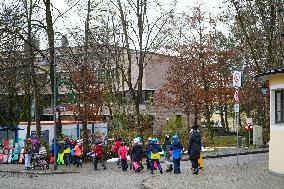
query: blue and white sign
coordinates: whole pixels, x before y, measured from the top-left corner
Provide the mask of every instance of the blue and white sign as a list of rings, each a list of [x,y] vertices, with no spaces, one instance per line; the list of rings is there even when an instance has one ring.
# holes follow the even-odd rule
[[[239,113],[239,104],[234,104],[234,112]]]

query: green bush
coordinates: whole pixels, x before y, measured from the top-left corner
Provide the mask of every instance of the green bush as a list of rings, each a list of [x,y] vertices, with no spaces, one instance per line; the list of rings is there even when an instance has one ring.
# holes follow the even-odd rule
[[[180,119],[176,119],[178,120],[171,120],[167,121],[166,125],[162,128],[161,136],[160,140],[161,139],[160,143],[162,144],[164,141],[165,135],[169,135],[171,137],[177,134],[180,140],[180,141],[185,149],[187,149],[187,148],[189,137],[190,128],[186,125],[184,120]]]

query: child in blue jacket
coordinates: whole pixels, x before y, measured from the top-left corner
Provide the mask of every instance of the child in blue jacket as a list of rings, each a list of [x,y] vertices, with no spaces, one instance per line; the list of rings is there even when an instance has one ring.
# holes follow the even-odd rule
[[[171,146],[172,156],[174,164],[174,173],[177,174],[181,173],[180,168],[180,162],[182,154],[182,151],[183,147],[179,141],[179,139],[177,135],[175,135],[172,137],[172,141],[173,141]]]

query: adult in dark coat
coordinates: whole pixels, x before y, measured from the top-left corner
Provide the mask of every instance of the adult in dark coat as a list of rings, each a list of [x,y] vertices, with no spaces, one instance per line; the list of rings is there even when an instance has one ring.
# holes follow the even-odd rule
[[[189,145],[188,150],[189,158],[191,161],[193,169],[194,169],[193,174],[198,174],[199,169],[198,168],[198,159],[200,158],[201,144],[201,136],[199,132],[197,131],[198,127],[199,126],[196,125],[192,126],[192,130],[189,139]]]

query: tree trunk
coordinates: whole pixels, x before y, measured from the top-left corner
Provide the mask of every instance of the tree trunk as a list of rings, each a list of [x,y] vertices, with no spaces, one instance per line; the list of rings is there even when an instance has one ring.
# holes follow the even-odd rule
[[[84,79],[85,84],[83,84],[82,93],[83,91],[83,113],[82,117],[83,131],[83,140],[85,147],[89,148],[89,139],[87,126],[88,122],[88,114],[87,109],[88,105],[87,98],[87,92],[88,88],[86,84],[90,81],[87,80],[89,79],[85,77],[88,72],[88,68],[87,67],[89,59],[88,60],[89,41],[89,33],[90,31],[89,26],[90,18],[91,6],[91,2],[92,1],[88,0],[87,15],[85,23],[85,37],[84,54],[84,59],[82,72]]]
[[[261,101],[262,101],[261,106],[259,107],[261,111],[261,115],[260,116],[262,121],[260,125],[262,125],[263,128],[262,133],[262,137],[264,145],[265,145],[269,142],[270,138],[270,117],[269,108],[268,108],[270,104],[270,100],[269,95],[267,95],[263,97]]]
[[[210,139],[211,141],[213,138],[213,131],[211,123],[211,120],[209,119],[211,119],[209,107],[208,105],[205,105],[205,116],[207,124],[207,128],[209,133]]]
[[[220,115],[222,128],[222,133],[221,133],[223,136],[226,131],[225,123],[224,114],[223,108],[224,107],[220,106],[219,111],[220,111]]]
[[[41,137],[40,115],[40,91],[36,77],[36,72],[34,62],[34,48],[35,50],[34,43],[32,37],[32,24],[31,24],[33,9],[32,4],[32,0],[30,0],[29,4],[28,19],[28,40],[27,38],[28,44],[28,48],[29,60],[31,68],[31,74],[33,89],[33,93],[35,105],[35,114],[36,130],[36,134],[40,140]]]
[[[57,91],[54,91],[54,84],[55,86],[54,77],[55,66],[54,59],[55,54],[54,43],[54,30],[53,25],[51,8],[51,4],[50,0],[43,0],[43,1],[45,5],[45,10],[47,29],[47,33],[49,49],[48,48],[49,55],[50,73],[51,87],[52,94],[53,94]]]
[[[49,65],[50,71],[49,73],[50,77],[50,86],[52,93],[51,103],[52,101],[53,103],[53,108],[54,110],[56,105],[57,107],[57,91],[56,87],[57,83],[57,78],[55,78],[56,65],[55,64],[55,49],[54,32],[52,15],[51,8],[51,4],[50,0],[43,0],[43,1],[45,5],[45,10],[46,22],[47,26],[46,26],[48,42],[48,48],[49,46],[46,57],[47,56],[49,55],[49,61],[50,67]],[[56,133],[57,136],[59,136],[62,134],[60,133]],[[57,127],[55,129],[57,130],[58,123],[54,125]]]
[[[224,107],[225,122],[226,132],[228,133],[229,132],[229,128],[228,115],[228,106],[226,103]]]
[[[195,105],[194,110],[194,125],[198,125],[198,112],[197,105]]]

